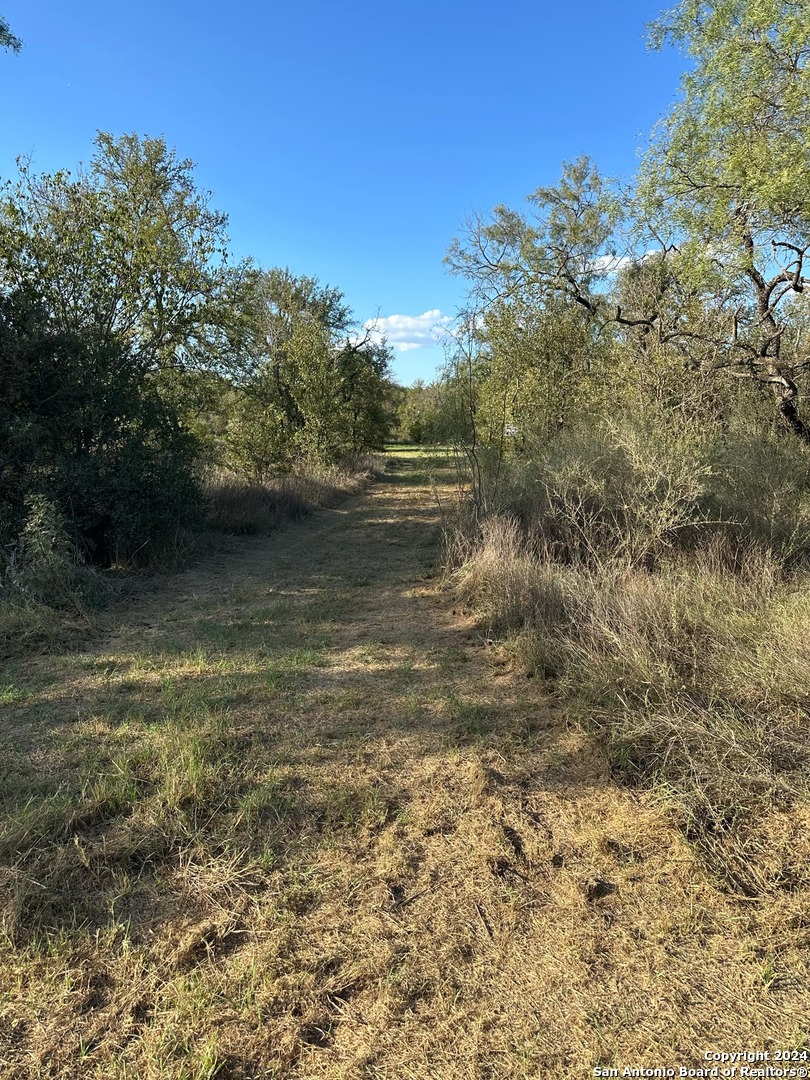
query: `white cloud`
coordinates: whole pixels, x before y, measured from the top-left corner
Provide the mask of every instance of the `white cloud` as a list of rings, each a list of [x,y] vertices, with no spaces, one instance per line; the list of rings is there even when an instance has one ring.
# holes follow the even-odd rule
[[[596,257],[588,268],[597,273],[603,273],[609,275],[613,275],[626,268],[635,264],[642,263],[655,256],[660,255],[660,249],[650,249],[639,256],[634,254],[614,255],[608,254]]]
[[[437,344],[445,337],[453,320],[450,316],[443,316],[440,309],[433,309],[416,316],[396,314],[368,321],[365,325],[378,338],[385,337],[390,345],[398,351],[403,352]]]
[[[627,255],[618,256],[614,255],[603,255],[595,258],[591,264],[590,269],[597,273],[615,274],[616,273],[637,261],[634,257]]]

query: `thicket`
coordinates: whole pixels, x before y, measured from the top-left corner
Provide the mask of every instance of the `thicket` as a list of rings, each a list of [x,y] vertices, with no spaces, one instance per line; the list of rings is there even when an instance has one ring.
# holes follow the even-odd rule
[[[693,59],[677,104],[656,129],[636,182],[625,188],[604,178],[587,158],[565,166],[560,183],[530,195],[528,215],[502,206],[451,246],[448,263],[471,282],[469,311],[445,380],[445,393],[455,396],[472,477],[468,506],[448,531],[448,572],[457,589],[530,672],[544,679],[583,723],[601,735],[617,778],[657,790],[731,889],[746,894],[810,884],[790,841],[807,806],[808,644],[810,637],[810,435],[805,410],[808,370],[805,258],[810,249],[809,148],[810,14],[791,0],[684,1],[653,28],[653,42],[681,44]]]
[[[266,527],[297,501],[276,498],[284,474],[295,473],[294,490],[314,490],[329,470],[346,469],[385,439],[394,414],[389,348],[368,330],[358,329],[340,291],[280,269],[263,270],[249,261],[233,264],[228,256],[227,219],[194,184],[192,162],[179,159],[163,140],[99,133],[89,168],[37,175],[24,160],[16,180],[7,180],[0,198],[0,578],[4,616],[17,625],[21,608],[48,604],[80,610],[104,589],[89,568],[145,565],[183,548],[188,530],[209,523],[228,529],[224,512],[234,491],[269,485],[264,499],[244,498],[232,531],[247,531],[246,507],[257,510],[252,532]],[[224,494],[211,496],[218,482]]]
[[[441,378],[427,384],[418,378],[411,387],[397,387],[396,398],[396,425],[393,432],[394,438],[399,441],[417,445],[435,445],[455,442],[463,436],[465,428],[464,415],[459,413],[459,401]]]
[[[196,445],[147,380],[148,372],[142,358],[118,341],[55,329],[43,308],[31,298],[17,292],[0,299],[0,536],[7,551],[26,528],[31,529],[31,505],[49,503],[64,521],[74,542],[80,541],[89,561],[105,566],[133,557],[139,548],[157,545],[169,530],[191,521],[197,502],[193,471]]]

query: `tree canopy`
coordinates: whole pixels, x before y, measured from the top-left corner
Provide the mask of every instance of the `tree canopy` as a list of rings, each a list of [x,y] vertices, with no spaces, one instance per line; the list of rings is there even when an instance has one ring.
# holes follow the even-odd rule
[[[13,34],[6,18],[0,15],[0,48],[5,48],[18,54],[22,46],[20,39]]]
[[[477,219],[447,254],[451,269],[469,277],[474,311],[512,304],[538,313],[555,311],[555,297],[575,306],[591,327],[590,353],[610,339],[625,351],[608,366],[631,373],[636,385],[665,381],[671,390],[656,393],[657,402],[717,401],[717,374],[747,379],[769,389],[782,427],[810,442],[810,430],[800,403],[810,357],[798,328],[805,316],[806,259],[810,248],[810,66],[810,10],[801,0],[684,0],[652,26],[652,45],[674,44],[688,52],[693,64],[682,80],[679,99],[655,130],[635,184],[624,192],[585,157],[564,166],[560,182],[529,195],[529,214],[498,206],[489,220]],[[511,352],[518,370],[525,368],[527,343],[512,336]],[[492,319],[477,321],[482,348],[492,350]],[[572,369],[553,377],[570,383]]]
[[[715,364],[768,385],[774,393],[783,422],[800,437],[810,441],[810,431],[799,413],[799,379],[809,364],[804,353],[788,347],[790,298],[802,294],[808,281],[805,264],[810,245],[810,142],[810,10],[799,0],[686,0],[662,17],[653,27],[653,44],[674,43],[689,53],[694,65],[681,81],[681,98],[658,127],[642,168],[639,185],[639,210],[648,234],[680,253],[679,271],[698,290],[712,289],[725,316],[723,331],[713,337]]]
[[[163,138],[98,133],[89,167],[39,175],[23,160],[16,180],[6,182],[0,197],[0,377],[5,405],[0,412],[0,448],[4,450],[0,489],[0,548],[23,535],[33,499],[40,519],[66,520],[74,541],[95,561],[131,557],[193,517],[199,477],[206,468],[220,466],[261,479],[305,461],[320,467],[381,443],[391,422],[389,349],[358,327],[340,289],[282,269],[263,270],[248,261],[234,264],[229,257],[226,215],[210,206],[210,194],[197,188],[191,161],[179,157]]]
[[[124,339],[154,366],[211,366],[223,351],[233,293],[242,273],[228,264],[227,216],[209,207],[209,195],[196,189],[190,160],[179,159],[163,139],[98,133],[90,166],[74,175],[67,171],[35,175],[28,162],[21,162],[19,180],[7,182],[0,206],[0,279],[9,287],[32,286],[64,332],[80,333],[89,328],[109,338]]]

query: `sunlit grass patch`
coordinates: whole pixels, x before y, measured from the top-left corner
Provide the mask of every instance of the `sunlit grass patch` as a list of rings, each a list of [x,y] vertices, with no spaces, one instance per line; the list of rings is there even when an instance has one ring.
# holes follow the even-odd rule
[[[6,683],[0,686],[0,706],[16,704],[27,699],[30,695],[30,691],[17,686],[12,683]]]

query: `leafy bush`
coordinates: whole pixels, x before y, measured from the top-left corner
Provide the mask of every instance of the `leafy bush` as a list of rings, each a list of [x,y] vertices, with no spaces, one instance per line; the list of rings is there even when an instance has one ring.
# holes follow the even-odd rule
[[[173,541],[179,526],[193,518],[199,496],[193,475],[194,444],[152,388],[146,362],[121,345],[84,336],[54,332],[35,301],[20,293],[0,300],[0,533],[6,550],[19,542],[33,499],[45,499],[60,512],[71,541],[92,562],[107,566],[115,562],[143,562]]]
[[[20,534],[17,550],[9,557],[4,576],[5,592],[16,591],[21,597],[39,604],[65,609],[74,609],[81,614],[87,606],[96,607],[103,598],[105,591],[103,580],[89,568],[84,565],[84,561],[71,540],[63,517],[57,507],[43,496],[35,495],[26,500],[27,517]]]
[[[92,612],[107,601],[110,589],[104,578],[85,562],[71,538],[63,516],[55,505],[42,496],[31,496],[26,501],[26,516],[16,545],[0,554],[0,658],[22,653],[34,645],[66,641],[93,625]]]

